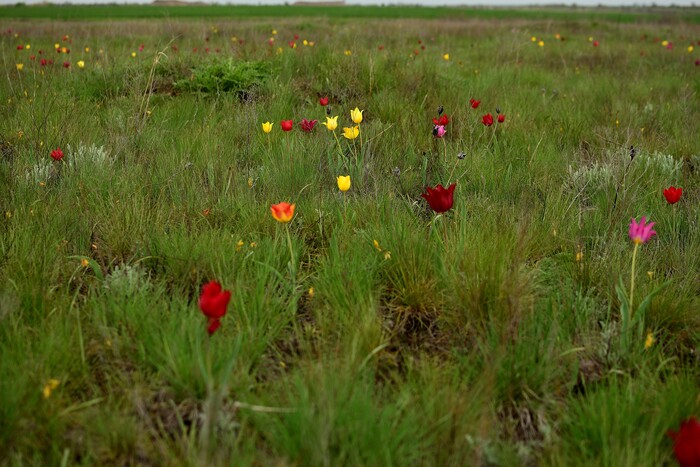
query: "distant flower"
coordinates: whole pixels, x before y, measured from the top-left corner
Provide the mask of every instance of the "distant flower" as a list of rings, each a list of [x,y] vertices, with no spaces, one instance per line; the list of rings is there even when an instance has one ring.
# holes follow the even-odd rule
[[[649,349],[654,343],[655,341],[655,339],[652,332],[648,332],[647,337],[646,335],[645,343],[644,345],[645,349]]]
[[[319,98],[319,104],[322,106],[327,106],[329,102],[329,98],[327,97],[323,97]]]
[[[541,40],[538,42],[538,46],[540,47],[543,47],[545,44],[543,40]]]
[[[450,59],[450,58],[449,54],[444,54],[443,57],[444,60],[449,61]]]
[[[678,433],[670,430],[666,433],[674,442],[674,452],[676,459],[681,467],[695,467],[700,466],[700,423],[695,417],[691,417],[681,423]]]
[[[209,325],[207,330],[210,336],[221,326],[220,320],[227,313],[227,308],[231,295],[231,291],[222,291],[221,285],[215,281],[211,281],[204,285],[199,301],[199,306],[204,315],[209,319]]]
[[[61,147],[57,147],[55,150],[51,151],[50,155],[53,160],[59,161],[64,158],[64,154],[60,148]]]
[[[363,119],[363,114],[364,110],[360,111],[357,107],[353,110],[351,110],[351,118],[354,123],[357,124],[361,123]]]
[[[599,41],[595,40],[595,42],[594,40],[592,44],[594,47],[598,47],[599,45]]]
[[[24,45],[17,45],[16,49],[18,50],[22,50],[24,49]]]
[[[697,66],[700,66],[700,59],[696,59],[694,63],[696,67]]]
[[[381,248],[379,243],[378,240],[374,239],[373,241],[373,245],[376,250],[380,252],[382,251],[382,248]]]
[[[46,66],[48,64],[48,60],[43,58],[40,61],[40,66]]]
[[[303,120],[299,123],[303,131],[307,132],[311,132],[315,126],[318,122],[316,119],[310,121],[306,119],[301,119]]]
[[[682,195],[683,189],[680,187],[677,188],[671,185],[669,188],[663,190],[663,194],[669,204],[673,204],[677,203],[680,199]]]
[[[357,126],[356,126],[348,128],[346,127],[343,128],[343,136],[348,139],[352,140],[358,137],[359,135],[359,127]]]
[[[440,213],[446,212],[453,207],[453,194],[456,184],[455,182],[446,189],[439,183],[435,188],[426,187],[426,192],[421,195],[428,203],[433,211]]]
[[[267,122],[262,123],[262,129],[264,133],[270,133],[272,129],[273,124],[271,122],[267,121]]]
[[[60,383],[60,381],[52,378],[48,380],[43,389],[42,392],[44,398],[47,399],[51,396],[52,392],[57,388]]]
[[[70,68],[70,62],[67,61],[63,63],[63,67],[66,68]]]
[[[476,100],[472,98],[470,100],[470,105],[473,109],[477,109],[479,106],[481,101],[480,100]]]
[[[338,176],[337,179],[337,183],[338,187],[341,192],[345,192],[349,190],[351,186],[351,180],[349,175],[345,176]]]
[[[434,125],[438,125],[445,126],[449,124],[449,119],[448,115],[444,114],[437,118],[433,118],[432,120]]]
[[[497,119],[498,123],[503,123],[505,120],[505,115],[503,114],[498,114],[498,115]]]
[[[136,56],[136,52],[132,52],[131,55],[132,58],[135,58]],[[196,48],[194,51],[196,52]]]
[[[492,126],[494,121],[493,120],[493,116],[489,113],[482,117],[482,123],[486,126]]]
[[[286,202],[282,202],[271,206],[271,211],[273,218],[279,222],[284,223],[290,222],[294,216],[295,204],[290,204]]]
[[[23,63],[20,63],[16,64],[16,67],[17,71],[22,71],[24,66],[24,64]]]
[[[695,50],[694,49],[693,45],[689,45],[687,48],[687,52],[690,53],[691,53]]]
[[[446,133],[445,127],[442,125],[435,125],[433,131],[433,136],[437,138],[442,138]]]
[[[322,123],[329,131],[332,131],[336,129],[338,125],[337,121],[338,117],[339,116],[332,117],[328,117],[327,115],[326,120],[326,122]]]
[[[77,64],[78,68],[83,69],[85,66],[85,62],[81,60],[77,62]]]
[[[629,225],[629,235],[632,241],[637,244],[645,243],[649,241],[652,236],[657,233],[652,229],[655,223],[653,221],[646,225],[646,218],[647,217],[643,216],[638,224],[634,218],[631,219],[631,223]]]
[[[292,130],[293,128],[293,120],[282,120],[280,124],[283,131],[288,132]]]

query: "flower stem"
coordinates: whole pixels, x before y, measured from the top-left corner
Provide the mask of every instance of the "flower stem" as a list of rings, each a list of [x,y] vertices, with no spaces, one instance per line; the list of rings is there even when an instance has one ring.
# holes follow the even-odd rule
[[[630,317],[630,321],[631,321],[633,310],[634,310],[633,305],[634,292],[635,284],[635,273],[636,259],[639,243],[635,243],[632,260],[631,275],[630,295],[629,302],[630,309],[629,311]]]
[[[293,247],[289,230],[289,223],[285,224],[287,240],[289,250],[290,254],[290,270],[292,274],[292,282],[294,286],[294,284],[296,277],[296,267],[294,259]]]
[[[441,138],[443,143],[444,151],[444,156],[445,164],[447,164],[446,144],[446,143],[444,138],[445,137]]]

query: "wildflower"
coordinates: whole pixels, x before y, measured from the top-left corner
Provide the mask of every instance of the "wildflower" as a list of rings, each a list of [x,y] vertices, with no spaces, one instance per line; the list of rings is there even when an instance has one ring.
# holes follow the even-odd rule
[[[24,45],[17,45],[16,49],[18,50],[22,50],[24,49]]]
[[[695,48],[691,45],[690,44],[687,48],[687,52],[690,53],[692,53],[694,49]]]
[[[136,52],[132,52],[131,55],[132,58],[135,58],[136,56]]]
[[[652,332],[648,332],[647,337],[646,335],[645,343],[644,345],[645,349],[649,349],[654,343],[655,341],[655,339]]]
[[[433,211],[440,213],[446,212],[452,208],[453,204],[453,194],[456,184],[455,182],[446,189],[439,183],[435,188],[426,187],[426,192],[421,195],[428,203]]]
[[[209,325],[207,330],[210,336],[221,326],[220,319],[226,314],[227,308],[231,295],[231,291],[222,291],[221,285],[215,281],[211,281],[204,285],[199,301],[199,306],[204,315],[209,319]]]
[[[470,105],[473,109],[477,109],[479,106],[481,101],[480,100],[476,100],[472,98],[470,100]]]
[[[505,115],[503,114],[498,114],[498,115],[497,119],[498,123],[503,123],[505,120]]]
[[[349,190],[351,186],[351,180],[349,175],[345,175],[347,176],[338,176],[337,179],[337,183],[338,187],[341,192],[345,192]]]
[[[84,258],[81,261],[81,266],[83,267],[87,267],[89,266],[89,262],[88,259]]]
[[[592,44],[594,47],[598,47],[599,45],[599,41],[595,40],[595,42],[594,40]]]
[[[357,126],[356,126],[348,128],[346,127],[343,128],[343,136],[346,138],[351,140],[357,138],[359,135],[359,127]]]
[[[292,130],[293,126],[293,120],[282,120],[280,124],[283,131],[288,132]]]
[[[251,177],[249,177],[247,181],[247,184],[249,188],[252,188],[253,186],[253,178]]]
[[[391,252],[389,251],[385,251],[384,254],[384,260],[388,260],[387,261],[391,259]]]
[[[60,148],[61,147],[57,147],[55,150],[51,151],[50,155],[53,160],[60,161],[64,156],[64,154]]]
[[[47,399],[51,396],[52,391],[56,389],[60,383],[60,381],[52,378],[48,380],[43,389],[42,392],[44,398]]]
[[[540,47],[543,47],[545,44],[543,40],[541,40],[538,42],[538,46]]]
[[[308,293],[309,299],[312,299],[314,297],[315,293],[313,286],[308,289]]]
[[[328,117],[327,115],[326,120],[327,118],[326,122],[322,123],[322,125],[326,126],[329,131],[332,131],[336,129],[338,125],[337,121],[338,117],[339,116],[332,117]]]
[[[442,125],[435,125],[433,131],[433,136],[437,138],[442,138],[446,133],[445,127]]]
[[[89,47],[85,47],[84,51],[86,52],[84,53],[88,53],[90,52],[90,48]]]
[[[486,126],[492,126],[493,124],[493,116],[489,113],[482,117],[482,123]]]
[[[363,114],[364,110],[360,111],[357,107],[353,110],[351,110],[351,118],[354,123],[357,124],[361,123],[363,119]]]
[[[240,240],[236,243],[236,247],[235,248],[237,252],[240,251],[245,244],[246,243],[242,240]]]
[[[538,39],[534,36],[531,37],[531,42],[536,42],[537,40]]]
[[[85,66],[85,62],[81,60],[77,62],[77,64],[78,68],[83,69]]]
[[[271,206],[271,211],[273,218],[279,222],[283,223],[287,223],[291,221],[294,216],[295,204],[290,204],[286,202],[282,202]]]
[[[299,123],[303,131],[307,132],[311,132],[315,126],[318,122],[316,119],[310,121],[306,119],[301,119],[303,120]]]
[[[16,67],[17,71],[22,71],[24,66],[24,64],[23,63],[20,63],[16,64]]]
[[[657,233],[652,229],[655,223],[653,221],[646,225],[646,218],[647,217],[643,216],[638,224],[634,218],[631,219],[631,223],[629,225],[629,235],[632,240],[635,244],[640,244],[648,242],[652,236]]]
[[[382,251],[381,247],[380,247],[379,243],[375,238],[373,241],[373,245],[376,250],[380,252]]]
[[[576,258],[575,256],[576,262],[581,262],[583,260],[584,256],[583,252],[579,250],[576,254]]]
[[[327,106],[329,102],[329,98],[327,97],[323,97],[319,98],[319,104],[322,106]]]
[[[677,188],[671,185],[669,188],[663,190],[663,194],[669,204],[673,204],[677,203],[680,199],[682,195],[683,189],[680,187]]]
[[[67,61],[63,63],[63,67],[66,68],[70,68],[70,62]]]
[[[443,57],[444,60],[449,61],[450,59],[450,58],[449,54],[444,54]]]
[[[666,433],[674,442],[674,452],[676,459],[681,467],[697,467],[700,463],[700,423],[695,417],[691,417],[681,423],[678,433],[670,430]]]
[[[350,50],[345,50],[344,53],[344,55],[349,56],[353,55],[352,54],[352,51]]]
[[[262,123],[262,129],[264,132],[265,133],[270,133],[272,129],[273,124],[268,121],[264,123]]]
[[[448,125],[449,121],[449,119],[448,115],[444,114],[445,115],[442,115],[438,118],[433,118],[432,120],[434,125],[439,125],[444,126]]]

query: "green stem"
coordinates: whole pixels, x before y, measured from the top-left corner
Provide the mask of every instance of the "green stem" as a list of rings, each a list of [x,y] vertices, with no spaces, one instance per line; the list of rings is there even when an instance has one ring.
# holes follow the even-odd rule
[[[289,223],[285,224],[286,230],[287,241],[290,254],[290,270],[292,274],[292,280],[293,288],[295,287],[296,273],[296,265],[294,259],[293,247],[289,230]]]
[[[445,164],[447,164],[446,144],[444,137],[444,135],[442,139],[444,150],[444,156]]]
[[[630,292],[629,305],[630,309],[629,311],[630,317],[630,321],[631,321],[633,310],[634,310],[633,305],[634,292],[635,284],[635,273],[636,259],[639,243],[635,243],[633,254],[631,272],[631,279]]]

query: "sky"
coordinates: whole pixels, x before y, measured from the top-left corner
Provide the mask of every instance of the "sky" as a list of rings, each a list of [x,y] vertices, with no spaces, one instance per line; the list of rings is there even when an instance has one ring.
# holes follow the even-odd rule
[[[428,6],[450,5],[487,6],[515,6],[538,5],[564,5],[593,6],[599,5],[614,6],[638,6],[655,4],[659,6],[671,5],[684,6],[700,5],[700,0],[659,0],[655,1],[645,0],[346,0],[346,4],[366,4],[370,5],[391,4],[413,5],[418,4]],[[53,3],[93,4],[116,3],[120,4],[129,3],[150,3],[150,0],[49,0]],[[283,4],[286,0],[202,0],[209,3],[228,4],[234,5],[239,4],[253,5],[258,4],[264,5]],[[0,0],[0,5],[12,5],[20,1],[27,3],[39,3],[45,0]],[[296,0],[288,0],[288,3],[292,3]]]

